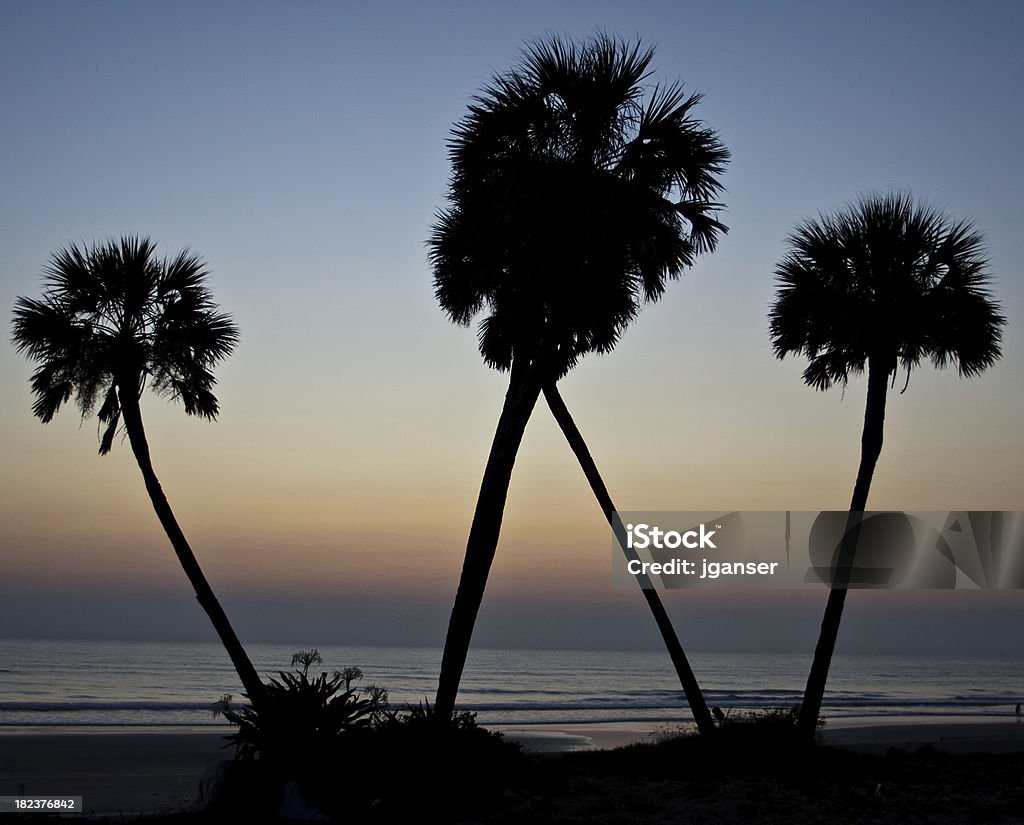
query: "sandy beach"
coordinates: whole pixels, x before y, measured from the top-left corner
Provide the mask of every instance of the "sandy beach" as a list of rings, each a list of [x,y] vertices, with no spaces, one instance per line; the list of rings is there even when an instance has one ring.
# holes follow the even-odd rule
[[[199,780],[209,764],[232,756],[231,749],[223,749],[226,730],[161,730],[102,732],[88,729],[66,730],[24,730],[0,733],[0,795],[59,795],[82,796],[86,814],[146,813],[186,809],[197,804]],[[914,750],[928,744],[948,753],[1007,753],[1024,751],[1024,723],[981,718],[945,719],[924,722],[898,718],[887,720],[877,718],[849,719],[826,726],[825,742],[860,752],[883,752],[892,747]],[[598,725],[520,726],[505,729],[506,736],[521,742],[528,750],[545,753],[613,748],[648,739],[655,731],[629,723],[606,723]]]
[[[824,742],[859,752],[884,752],[893,747],[912,751],[928,744],[945,753],[987,753],[991,754],[1024,752],[1024,724],[1015,720],[999,721],[984,718],[980,719],[946,720],[922,723],[905,720],[872,720],[859,723],[849,719],[845,725],[828,726],[824,735]]]
[[[846,717],[828,724],[823,735],[823,742],[859,752],[883,752],[890,748],[915,749],[928,745],[949,753],[1004,753],[1024,751],[1024,723],[1017,723],[1015,719],[995,721],[990,717],[941,718],[927,721],[911,717],[876,717]],[[614,748],[646,740],[667,728],[643,728],[632,722],[591,724],[564,724],[556,727],[523,725],[503,728],[506,736],[521,742],[527,749],[542,753]]]
[[[199,780],[209,762],[232,757],[232,750],[222,750],[224,733],[163,731],[98,733],[78,730],[69,732],[25,732],[0,734],[0,795],[82,796],[84,812],[94,814],[145,813],[185,809],[197,804]]]

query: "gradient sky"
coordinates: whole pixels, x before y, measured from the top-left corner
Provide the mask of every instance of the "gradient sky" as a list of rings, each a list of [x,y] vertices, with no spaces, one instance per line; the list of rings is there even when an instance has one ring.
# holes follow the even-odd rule
[[[1001,363],[974,381],[923,367],[887,407],[886,440],[869,503],[875,509],[1020,509],[1024,477],[1024,280],[1024,234],[1020,228],[1024,6],[1017,2],[897,4],[607,2],[441,3],[7,3],[0,10],[0,86],[4,109],[0,183],[0,309],[40,292],[40,270],[59,245],[129,233],[149,234],[167,254],[188,245],[208,262],[214,296],[241,326],[242,344],[219,372],[222,416],[215,425],[196,421],[154,396],[143,405],[158,473],[201,562],[245,638],[315,643],[400,642],[440,644],[506,379],[481,364],[473,331],[451,327],[435,304],[424,243],[447,188],[446,138],[474,92],[513,61],[524,42],[548,32],[583,36],[601,30],[655,44],[657,75],[706,94],[695,113],[717,131],[734,156],[725,178],[728,236],[639,318],[611,356],[587,358],[561,386],[621,509],[840,509],[847,505],[857,462],[865,382],[819,394],[800,383],[801,360],[775,361],[765,332],[775,264],[793,225],[872,190],[905,189],[956,217],[970,217],[985,235],[997,294],[1009,319]],[[0,635],[212,637],[153,514],[127,443],[98,458],[95,420],[81,422],[72,406],[45,428],[30,415],[29,363],[0,346]],[[657,645],[640,599],[611,589],[605,525],[577,466],[543,405],[538,406],[520,454],[481,625],[487,644]],[[1024,606],[1019,594],[886,594],[854,599],[841,643],[873,649],[899,620],[918,643],[961,650],[987,637],[998,651],[1024,648],[1005,628]],[[809,650],[823,598],[671,594],[675,614],[699,629],[696,645],[759,649],[782,639]]]

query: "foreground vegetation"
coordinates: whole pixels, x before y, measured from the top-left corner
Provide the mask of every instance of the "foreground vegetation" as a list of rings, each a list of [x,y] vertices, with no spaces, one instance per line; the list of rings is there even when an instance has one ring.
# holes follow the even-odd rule
[[[297,819],[316,812],[342,821],[353,815],[389,819],[403,816],[457,818],[490,805],[525,775],[526,759],[519,745],[476,725],[475,714],[465,712],[441,716],[428,703],[392,710],[386,689],[373,684],[359,686],[363,673],[355,667],[310,676],[310,668],[323,663],[317,648],[297,652],[291,659],[292,671],[281,673],[264,686],[264,701],[260,706],[236,705],[230,696],[223,697],[213,709],[238,729],[227,739],[235,748],[236,760],[209,791],[208,806],[217,817],[235,813],[256,820],[268,811],[289,810]]]
[[[154,823],[211,822],[239,815],[250,821],[274,821],[286,812],[295,819],[321,815],[323,820],[373,822],[557,823],[782,822],[908,822],[1011,821],[1024,816],[1024,790],[1019,782],[1024,756],[948,755],[926,746],[915,753],[893,750],[883,755],[857,753],[824,745],[820,735],[809,740],[799,725],[799,707],[720,712],[712,734],[666,728],[640,744],[609,750],[533,756],[498,734],[478,726],[471,712],[442,717],[427,703],[396,710],[389,707],[387,690],[375,685],[358,686],[363,674],[356,668],[310,676],[310,668],[323,663],[317,649],[296,652],[290,670],[267,684],[262,708],[238,707],[225,696],[216,708],[238,729],[228,740],[235,746],[234,770],[202,812],[142,820]]]
[[[1024,770],[1024,753],[1008,755],[948,755],[927,747],[913,753],[893,750],[885,754],[859,754],[819,745],[797,749],[773,746],[770,740],[744,748],[714,746],[693,736],[663,736],[655,741],[614,750],[522,757],[501,776],[502,789],[485,797],[460,796],[473,787],[452,775],[448,800],[422,796],[423,772],[434,773],[430,758],[417,765],[397,751],[375,766],[398,805],[362,805],[356,798],[338,795],[339,819],[369,823],[415,822],[438,823],[453,822],[502,825],[525,822],[546,824],[657,825],[679,822],[696,823],[890,823],[1019,822],[1024,820],[1024,793],[1019,778]],[[223,811],[115,820],[167,825],[224,821]],[[251,812],[248,821],[275,821],[273,817]],[[365,763],[369,756],[353,758]]]

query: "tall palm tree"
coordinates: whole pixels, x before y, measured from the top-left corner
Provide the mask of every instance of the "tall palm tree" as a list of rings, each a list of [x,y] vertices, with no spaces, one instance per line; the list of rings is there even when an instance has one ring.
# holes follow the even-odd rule
[[[700,733],[709,734],[715,730],[715,723],[671,620],[657,591],[646,574],[640,574],[636,578],[664,642],[685,694]],[[614,517],[616,509],[601,475],[585,441],[558,390],[556,382],[551,381],[544,385],[543,391],[550,410],[578,461],[604,515],[612,529],[622,531],[621,524],[616,525]],[[624,536],[616,534],[619,545],[627,559],[637,558],[635,551],[628,547]]]
[[[125,237],[86,249],[73,244],[54,253],[44,275],[45,290],[42,299],[17,298],[14,311],[13,344],[38,365],[30,381],[35,398],[33,413],[44,423],[51,421],[62,405],[73,397],[84,419],[96,411],[102,428],[99,455],[108,454],[122,423],[145,483],[152,505],[197,596],[227,650],[252,703],[258,705],[263,695],[263,684],[200,567],[174,515],[153,468],[140,407],[140,396],[147,385],[157,393],[182,403],[187,414],[214,420],[219,412],[211,369],[234,350],[239,332],[229,316],[219,312],[204,283],[207,274],[203,262],[185,250],[172,259],[156,259],[154,244],[146,238]]]
[[[471,103],[468,115],[455,126],[449,147],[452,169],[448,208],[439,214],[429,242],[436,297],[452,322],[468,326],[480,312],[479,349],[487,365],[509,373],[509,384],[482,481],[443,654],[436,706],[442,718],[452,713],[474,626],[497,543],[514,461],[531,413],[544,386],[561,378],[587,353],[609,353],[643,302],[656,300],[698,253],[712,250],[725,227],[712,217],[728,153],[715,134],[690,115],[701,96],[685,94],[678,84],[654,85],[649,82],[650,49],[602,35],[579,44],[551,37],[527,48],[517,66],[494,79]]]
[[[938,368],[954,364],[962,377],[975,376],[1000,358],[1001,327],[1006,323],[990,293],[983,241],[970,222],[952,220],[933,209],[915,204],[909,194],[868,195],[839,213],[804,222],[788,239],[789,250],[776,269],[778,292],[770,313],[770,333],[776,355],[804,354],[810,361],[802,376],[806,384],[820,390],[847,383],[850,374],[867,371],[867,397],[861,444],[861,457],[850,506],[851,517],[840,550],[799,717],[800,730],[808,737],[814,734],[841,619],[856,543],[856,515],[865,511],[870,484],[882,446],[887,390],[900,365],[908,375],[927,358]]]

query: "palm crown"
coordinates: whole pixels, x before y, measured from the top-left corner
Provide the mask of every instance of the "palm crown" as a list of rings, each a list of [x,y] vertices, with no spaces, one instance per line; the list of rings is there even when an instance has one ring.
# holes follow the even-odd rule
[[[579,46],[554,39],[529,47],[514,70],[496,77],[471,104],[468,115],[454,128],[449,150],[453,168],[448,208],[439,214],[429,244],[438,301],[452,320],[466,326],[482,309],[488,311],[479,328],[480,351],[488,365],[507,370],[516,356],[530,361],[543,353],[557,379],[588,352],[609,352],[642,303],[660,297],[668,279],[678,277],[699,252],[712,250],[725,227],[712,216],[721,187],[718,177],[730,156],[715,134],[690,116],[701,95],[685,95],[680,85],[656,86],[647,82],[653,52],[602,35]]]
[[[914,205],[908,194],[870,195],[839,214],[805,222],[788,239],[790,249],[777,268],[778,295],[770,313],[770,332],[777,357],[802,352],[810,361],[803,375],[806,383],[820,390],[848,380],[849,374],[862,371],[870,357],[881,358],[890,373],[899,364],[908,372],[927,358],[940,368],[952,362],[963,376],[977,375],[1000,357],[1001,327],[1006,323],[990,293],[982,238],[968,221],[954,222],[932,209]]]
[[[73,244],[54,254],[45,273],[45,292],[41,299],[18,298],[14,310],[13,343],[39,365],[31,378],[35,415],[47,423],[73,395],[84,418],[99,405],[98,418],[106,426],[101,439],[100,454],[109,452],[119,424],[121,409],[120,394],[133,393],[140,395],[147,383],[154,391],[183,403],[186,413],[214,419],[219,407],[212,390],[216,380],[210,369],[232,351],[238,339],[237,329],[229,316],[219,312],[204,284],[206,273],[204,263],[186,250],[171,259],[156,259],[155,244],[146,238],[125,237],[86,249]]]

